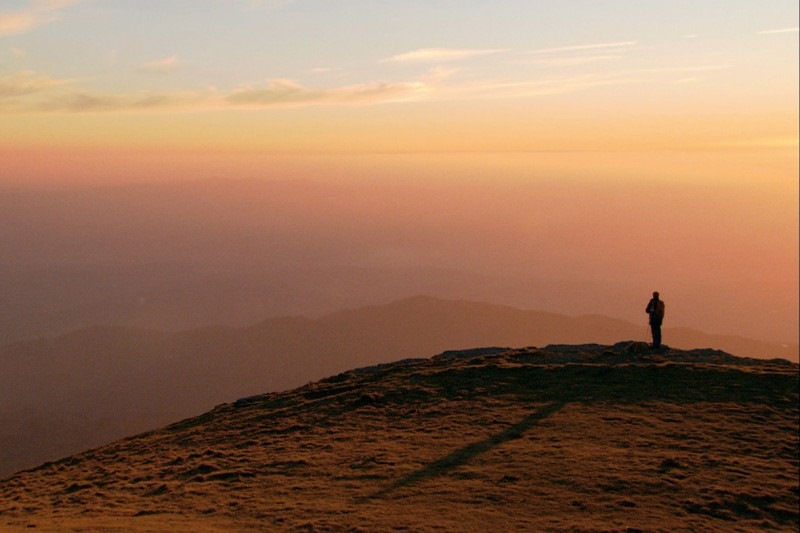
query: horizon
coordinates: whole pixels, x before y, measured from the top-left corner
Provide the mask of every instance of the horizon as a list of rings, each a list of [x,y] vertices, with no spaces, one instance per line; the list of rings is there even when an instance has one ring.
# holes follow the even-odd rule
[[[195,283],[198,324],[212,320],[219,292],[226,286],[241,296],[241,311],[226,310],[232,321],[300,312],[314,314],[421,293],[578,315],[582,309],[627,320],[641,319],[650,292],[660,290],[668,306],[666,324],[778,342],[795,342],[800,331],[798,145],[798,5],[782,0],[764,6],[743,0],[684,5],[650,1],[557,2],[415,1],[396,4],[363,1],[277,0],[138,2],[122,0],[11,0],[0,8],[0,197],[6,206],[0,217],[0,263],[11,295],[0,329],[36,328],[59,314],[74,315],[77,326],[136,314],[135,301],[179,296],[170,315],[165,304],[148,318],[170,328],[190,313],[180,283]],[[242,179],[264,183],[271,196],[248,197]],[[26,271],[48,273],[42,281]]]
[[[600,314],[646,325],[644,308],[653,290],[660,290],[667,305],[666,327],[681,326],[716,334],[737,335],[778,343],[796,343],[798,303],[791,251],[797,241],[783,241],[776,231],[793,218],[793,200],[748,186],[746,199],[730,195],[728,186],[581,182],[576,180],[509,184],[474,182],[457,190],[436,181],[386,184],[317,181],[203,180],[199,181],[42,189],[8,189],[0,198],[0,261],[5,273],[0,285],[9,297],[0,303],[3,339],[27,338],[99,324],[148,326],[170,331],[214,324],[243,326],[268,317],[298,314],[311,316],[423,294],[448,299],[472,300],[571,315]],[[661,206],[688,227],[660,231],[661,246],[652,246],[651,228],[641,222],[663,195]],[[707,189],[713,190],[716,208],[737,213],[737,219],[710,220],[705,209]],[[590,190],[589,198],[574,199],[574,187]],[[666,275],[653,274],[650,264],[660,264]],[[617,240],[623,232],[631,233],[629,240]],[[734,231],[744,222],[747,234]],[[601,227],[608,231],[598,234],[589,229]]]

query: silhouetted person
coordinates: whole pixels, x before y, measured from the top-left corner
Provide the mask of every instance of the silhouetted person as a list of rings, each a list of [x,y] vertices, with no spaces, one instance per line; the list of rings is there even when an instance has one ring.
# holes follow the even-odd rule
[[[661,326],[663,321],[665,310],[665,306],[664,301],[660,300],[658,292],[653,292],[653,296],[646,307],[646,311],[649,315],[649,324],[650,324],[653,341],[653,349],[660,349],[661,345]]]

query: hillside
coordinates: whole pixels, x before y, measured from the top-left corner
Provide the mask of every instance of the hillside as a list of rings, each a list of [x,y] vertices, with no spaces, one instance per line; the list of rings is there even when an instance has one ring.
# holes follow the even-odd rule
[[[483,346],[541,346],[553,343],[614,343],[624,339],[642,339],[648,327],[600,316],[575,317],[480,303],[417,297],[388,304],[335,313],[316,320],[299,317],[270,319],[248,328],[215,327],[173,333],[123,328],[97,327],[58,337],[8,345],[0,351],[0,478],[15,471],[204,412],[218,404],[261,392],[286,390],[355,367],[384,363],[405,357],[426,357],[445,350]],[[796,347],[786,349],[765,343],[666,328],[664,335],[667,345],[682,348],[714,346],[737,355],[796,358]]]
[[[305,531],[445,530],[450,531],[568,530],[573,531],[796,531],[798,526],[798,367],[794,363],[737,358],[715,350],[651,352],[639,342],[613,345],[551,346],[541,349],[488,349],[450,352],[428,359],[411,359],[350,371],[290,391],[254,396],[219,406],[206,414],[29,470],[0,482],[0,526],[7,529],[123,531],[276,530]]]

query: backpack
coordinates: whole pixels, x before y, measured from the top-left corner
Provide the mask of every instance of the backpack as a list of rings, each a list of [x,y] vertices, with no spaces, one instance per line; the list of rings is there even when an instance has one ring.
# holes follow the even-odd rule
[[[663,318],[665,314],[665,305],[663,301],[661,300],[657,300],[655,308],[652,312],[654,316],[660,318],[658,319],[663,319]]]

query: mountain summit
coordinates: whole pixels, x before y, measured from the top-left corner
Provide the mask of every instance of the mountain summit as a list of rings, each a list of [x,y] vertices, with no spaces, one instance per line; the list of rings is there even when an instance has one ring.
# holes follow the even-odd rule
[[[52,530],[145,531],[379,531],[396,530],[497,531],[796,531],[798,526],[798,365],[786,361],[743,359],[713,350],[651,352],[644,343],[630,342],[613,345],[565,345],[520,349],[492,348],[447,352],[431,358],[406,360],[348,371],[293,390],[249,397],[217,407],[203,415],[29,470],[0,482],[0,528]]]
[[[218,404],[254,394],[285,390],[349,369],[394,361],[404,357],[428,357],[446,350],[485,346],[542,346],[550,344],[614,343],[624,339],[644,340],[650,336],[644,317],[641,325],[596,315],[575,317],[477,302],[447,300],[418,296],[382,305],[337,312],[320,318],[286,317],[269,319],[247,328],[216,327],[170,332],[113,327],[95,327],[52,338],[17,343],[0,348],[0,479],[20,470],[205,412]],[[735,337],[715,336],[694,331],[664,329],[665,343],[678,348],[715,347],[736,355],[797,360],[797,345],[786,347]]]

